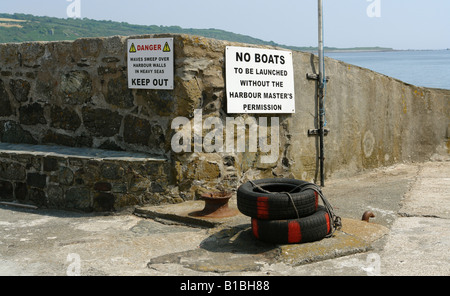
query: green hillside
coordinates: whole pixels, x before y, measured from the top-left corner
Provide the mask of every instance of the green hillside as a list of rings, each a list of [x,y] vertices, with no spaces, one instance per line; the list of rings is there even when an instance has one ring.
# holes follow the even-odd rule
[[[298,47],[282,45],[276,43],[272,41],[265,41],[248,36],[217,29],[187,29],[176,26],[162,26],[152,25],[148,26],[140,25],[135,25],[123,22],[104,21],[100,21],[88,19],[75,19],[69,18],[65,19],[50,17],[35,16],[27,14],[0,14],[0,43],[35,41],[49,41],[72,40],[84,37],[104,37],[118,35],[124,36],[145,34],[178,33],[196,35],[222,40],[261,45],[270,45],[282,47],[294,50],[307,51],[315,51],[317,47]],[[369,50],[389,50],[391,49],[373,48]],[[334,50],[337,48],[325,48],[328,50]]]

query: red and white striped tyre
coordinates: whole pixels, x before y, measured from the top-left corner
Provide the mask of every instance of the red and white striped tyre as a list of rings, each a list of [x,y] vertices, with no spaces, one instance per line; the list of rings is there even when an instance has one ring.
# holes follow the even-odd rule
[[[247,216],[261,220],[274,220],[291,219],[305,217],[314,213],[318,208],[319,194],[311,189],[303,190],[302,187],[310,183],[301,180],[281,178],[273,178],[271,179],[263,179],[245,183],[238,188],[237,193],[237,205],[240,212]]]
[[[309,216],[297,219],[279,220],[260,220],[252,217],[252,231],[254,236],[259,240],[271,243],[282,244],[294,244],[310,242],[321,240],[331,233],[332,228],[329,215],[324,206],[319,206],[318,210],[313,214]]]

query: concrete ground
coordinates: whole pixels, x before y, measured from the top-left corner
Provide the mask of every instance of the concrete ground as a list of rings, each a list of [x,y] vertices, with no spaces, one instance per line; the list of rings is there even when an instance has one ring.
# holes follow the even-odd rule
[[[202,209],[202,202],[195,202],[167,207],[143,207],[108,215],[97,215],[39,209],[26,209],[0,204],[0,275],[80,275],[84,276],[111,275],[135,276],[186,275],[280,275],[431,275],[450,276],[450,162],[445,160],[437,162],[402,164],[360,174],[356,177],[328,179],[323,192],[334,208],[337,215],[343,218],[343,229],[336,232],[334,237],[313,243],[297,245],[275,245],[263,243],[252,237],[249,218],[241,215],[200,225],[195,221],[185,219],[190,211]],[[363,213],[369,209],[376,215],[369,223],[360,221]]]

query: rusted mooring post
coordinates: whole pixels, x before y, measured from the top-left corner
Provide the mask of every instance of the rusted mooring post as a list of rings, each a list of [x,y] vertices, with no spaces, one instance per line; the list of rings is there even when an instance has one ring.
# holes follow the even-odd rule
[[[190,216],[209,218],[222,218],[231,217],[237,215],[238,211],[229,207],[229,201],[233,195],[228,192],[216,192],[214,193],[210,193],[202,194],[200,199],[205,201],[205,205],[203,210],[191,213]]]

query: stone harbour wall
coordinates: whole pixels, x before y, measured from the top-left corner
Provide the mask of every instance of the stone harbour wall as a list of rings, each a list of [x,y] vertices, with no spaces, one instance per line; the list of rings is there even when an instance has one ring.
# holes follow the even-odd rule
[[[114,150],[144,151],[162,155],[167,151],[165,134],[174,106],[174,97],[167,94],[160,95],[156,92],[133,92],[128,89],[125,38],[115,37],[108,39],[81,39],[74,42],[43,42],[12,44],[4,44],[0,46],[1,63],[0,78],[0,103],[2,107],[0,114],[0,133],[2,142],[61,145],[72,147],[89,147]]]
[[[74,210],[86,212],[107,212],[129,206],[148,203],[153,204],[180,202],[178,195],[171,195],[174,187],[169,185],[169,174],[170,168],[164,158],[150,158],[146,155],[137,153],[129,153],[78,148],[68,148],[60,146],[41,146],[22,144],[10,144],[0,143],[0,200],[15,201],[25,204],[32,204],[39,207]]]
[[[407,162],[422,162],[430,159],[443,160],[450,156],[448,127],[450,123],[450,90],[426,88],[408,84],[396,79],[372,71],[367,69],[326,58],[325,63],[325,73],[329,80],[326,87],[325,112],[326,128],[331,131],[325,138],[325,177],[340,176],[350,176],[361,171]],[[314,137],[305,137],[305,130],[318,127],[318,106],[314,99],[318,93],[315,81],[307,80],[304,73],[317,73],[318,65],[317,57],[303,53],[294,52],[294,68],[296,79],[296,113],[293,117],[290,131],[293,135],[290,148],[287,153],[291,165],[290,169],[295,175],[308,180],[317,175],[318,162],[317,158],[318,140]]]
[[[112,210],[139,203],[172,203],[196,198],[204,191],[233,190],[247,180],[269,177],[290,177],[311,181],[318,179],[318,141],[316,137],[308,137],[308,129],[318,128],[317,82],[306,79],[306,74],[317,74],[318,57],[308,53],[293,52],[297,112],[293,114],[231,115],[226,113],[225,49],[227,45],[252,46],[187,35],[162,34],[124,37],[85,38],[74,41],[0,44],[0,143],[32,145],[29,152],[16,153],[11,146],[0,148],[0,199],[26,201],[51,207],[76,208],[86,210]],[[330,133],[325,139],[325,166],[327,178],[336,174],[355,174],[360,171],[405,161],[421,161],[440,151],[448,154],[449,99],[450,91],[416,87],[368,70],[333,60],[326,59],[326,75],[330,77],[325,105],[327,123]],[[253,117],[257,120],[262,117],[279,118],[279,157],[272,163],[263,163],[263,152],[227,152],[213,153],[201,152],[175,153],[170,147],[175,131],[171,126],[174,119],[180,116],[187,118],[194,125],[195,110],[201,110],[203,120],[214,115],[225,122],[226,117],[246,119]],[[128,90],[127,71],[127,39],[157,38],[174,37],[175,90]],[[42,146],[50,150],[66,147],[79,149],[68,158],[64,153],[51,156],[32,152]],[[124,157],[108,159],[108,151],[126,153]],[[97,152],[85,158],[77,157],[85,148]],[[110,167],[116,168],[116,178],[107,177]]]

